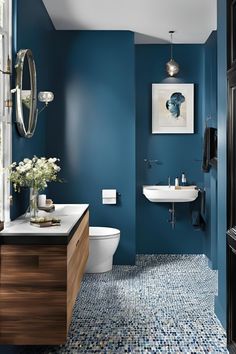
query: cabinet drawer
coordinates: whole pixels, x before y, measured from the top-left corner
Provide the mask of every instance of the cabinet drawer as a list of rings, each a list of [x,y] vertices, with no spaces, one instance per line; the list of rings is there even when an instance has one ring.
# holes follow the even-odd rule
[[[35,246],[21,245],[1,245],[1,289],[17,289],[17,291],[22,291],[31,293],[32,289],[51,290],[59,290],[66,291],[66,262],[67,258],[66,250],[66,246],[63,245],[59,246],[47,246],[39,245]]]
[[[66,321],[67,317],[66,308],[67,290],[66,255],[66,246],[48,246],[38,245],[34,246],[22,245],[1,245],[0,304],[0,344],[15,344],[19,345],[60,344],[66,340],[67,330]]]

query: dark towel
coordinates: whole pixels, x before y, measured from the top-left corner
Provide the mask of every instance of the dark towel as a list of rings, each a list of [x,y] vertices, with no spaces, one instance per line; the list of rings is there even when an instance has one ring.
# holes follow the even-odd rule
[[[203,230],[205,226],[205,223],[203,218],[202,217],[200,212],[196,210],[195,210],[193,211],[192,212],[192,227],[193,225],[194,229],[199,230]]]
[[[193,203],[189,203],[191,204],[191,210],[192,226],[197,230],[203,230],[205,226],[205,191],[201,189],[199,191],[198,198]]]
[[[196,228],[200,228],[201,226],[201,216],[199,211],[192,211],[192,226],[194,226]]]
[[[210,160],[214,157],[216,157],[217,145],[217,129],[212,127],[206,127],[204,135],[203,153],[202,168],[203,172],[209,172],[211,166],[210,165]]]

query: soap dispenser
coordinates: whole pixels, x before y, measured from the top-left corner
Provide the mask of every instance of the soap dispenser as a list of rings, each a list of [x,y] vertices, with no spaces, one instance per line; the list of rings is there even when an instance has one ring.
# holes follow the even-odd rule
[[[184,172],[182,172],[181,178],[181,182],[182,186],[186,186],[186,177]]]
[[[179,178],[177,176],[175,179],[175,187],[178,187],[179,185]]]

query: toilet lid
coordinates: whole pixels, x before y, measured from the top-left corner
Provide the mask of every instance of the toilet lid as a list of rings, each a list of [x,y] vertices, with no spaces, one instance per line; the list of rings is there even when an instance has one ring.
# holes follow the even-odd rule
[[[102,238],[118,236],[120,235],[120,230],[118,229],[106,227],[89,227],[89,237],[95,238],[99,238],[104,237]]]

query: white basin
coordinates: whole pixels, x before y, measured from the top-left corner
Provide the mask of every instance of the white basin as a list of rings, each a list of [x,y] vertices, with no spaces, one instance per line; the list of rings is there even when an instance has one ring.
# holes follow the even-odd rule
[[[177,187],[180,188],[176,190],[174,186],[165,186],[151,185],[149,186],[143,186],[143,193],[148,200],[152,202],[191,202],[195,200],[197,198],[198,194],[198,190],[196,186]]]

